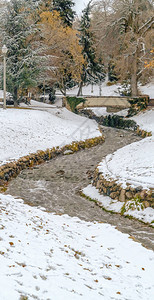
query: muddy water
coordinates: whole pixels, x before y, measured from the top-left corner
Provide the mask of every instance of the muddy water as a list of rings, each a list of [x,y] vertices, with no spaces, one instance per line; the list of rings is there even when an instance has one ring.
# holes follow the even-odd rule
[[[151,228],[137,221],[126,218],[117,214],[107,213],[93,203],[81,197],[79,191],[91,182],[91,176],[97,164],[101,161],[103,157],[128,144],[141,139],[132,132],[109,128],[105,128],[104,133],[106,137],[105,143],[90,149],[84,150],[69,156],[61,156],[51,161],[39,166],[26,170],[22,171],[18,177],[10,182],[7,193],[17,197],[21,197],[27,203],[31,205],[44,207],[49,212],[54,212],[58,214],[66,214],[78,217],[86,221],[94,221],[105,222],[115,226],[123,233],[129,233],[134,238],[140,242],[145,246],[154,250],[154,230]]]

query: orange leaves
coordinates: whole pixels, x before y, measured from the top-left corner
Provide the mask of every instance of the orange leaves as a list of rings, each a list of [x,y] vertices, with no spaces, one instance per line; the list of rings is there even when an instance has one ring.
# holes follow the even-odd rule
[[[150,63],[145,62],[145,68],[154,68],[154,58],[153,60],[149,62]]]
[[[41,13],[40,17],[41,19],[40,23],[40,27],[42,31],[45,43],[48,45],[50,45],[54,46],[54,49],[58,49],[58,48],[62,43],[63,40],[64,42],[65,34],[65,29],[63,26],[62,21],[58,12],[54,11],[55,12],[44,11],[46,12]]]
[[[151,59],[153,60],[148,61],[150,62],[145,61],[145,68],[154,68],[154,58]],[[149,52],[153,54],[154,52],[154,48]]]
[[[52,12],[48,11],[44,11],[46,12],[41,13],[40,17],[41,19],[40,24],[46,24],[44,25],[49,26],[53,29],[57,29],[58,32],[59,28],[58,26],[57,28],[57,25],[61,27],[63,27],[62,24],[62,23],[59,13],[56,11]]]
[[[44,11],[40,16],[41,19],[40,24],[41,32],[42,30],[43,41],[46,46],[46,53],[52,60],[47,62],[55,68],[52,72],[56,73],[56,77],[61,81],[63,81],[63,79],[67,74],[71,74],[72,78],[76,81],[80,81],[82,71],[82,67],[84,63],[84,59],[82,55],[82,49],[80,45],[79,46],[79,41],[77,36],[77,32],[75,29],[65,26],[64,25],[58,12],[56,11],[52,12],[48,11]]]
[[[13,242],[9,242],[10,246],[14,246],[14,243]]]

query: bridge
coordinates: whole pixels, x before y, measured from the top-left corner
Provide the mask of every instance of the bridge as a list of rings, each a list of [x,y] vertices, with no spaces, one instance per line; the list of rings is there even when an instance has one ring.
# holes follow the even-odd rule
[[[77,106],[78,110],[79,109],[90,107],[100,107],[115,108],[120,109],[129,108],[131,106],[128,100],[131,97],[127,98],[129,97],[107,96],[99,96],[101,97],[95,96],[87,96],[83,98],[87,100],[86,101],[83,105],[82,103]]]

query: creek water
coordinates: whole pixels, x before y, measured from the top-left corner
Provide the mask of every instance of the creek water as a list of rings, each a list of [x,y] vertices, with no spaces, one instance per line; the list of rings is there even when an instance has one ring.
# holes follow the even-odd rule
[[[67,214],[72,217],[78,217],[86,221],[95,221],[108,223],[114,226],[123,233],[129,234],[132,238],[141,243],[147,248],[154,249],[154,229],[138,221],[129,219],[123,216],[106,212],[99,207],[94,203],[80,196],[80,190],[87,186],[91,181],[93,172],[99,162],[108,154],[130,143],[140,140],[140,138],[134,132],[103,127],[103,130],[106,137],[105,143],[86,150],[82,150],[71,155],[62,155],[43,164],[30,169],[23,170],[18,177],[14,179],[10,182],[6,193],[23,199],[27,204],[35,206],[40,206],[45,208],[47,212],[53,212],[57,214]]]

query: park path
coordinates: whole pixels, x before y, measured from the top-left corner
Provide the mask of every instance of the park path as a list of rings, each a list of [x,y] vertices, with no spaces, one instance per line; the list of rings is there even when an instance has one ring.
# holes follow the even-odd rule
[[[86,221],[95,221],[108,223],[114,226],[124,233],[127,233],[148,248],[154,249],[154,229],[135,220],[131,220],[117,214],[108,213],[104,211],[95,204],[80,196],[80,191],[91,182],[92,174],[97,164],[108,154],[126,145],[141,139],[134,132],[115,129],[113,128],[103,128],[106,139],[104,144],[96,146],[96,147],[80,151],[71,155],[60,156],[39,166],[37,166],[32,169],[23,170],[18,177],[10,182],[6,193],[24,199],[25,203],[31,205],[44,207],[49,212],[53,212],[57,214],[67,214],[72,217],[78,217]]]

